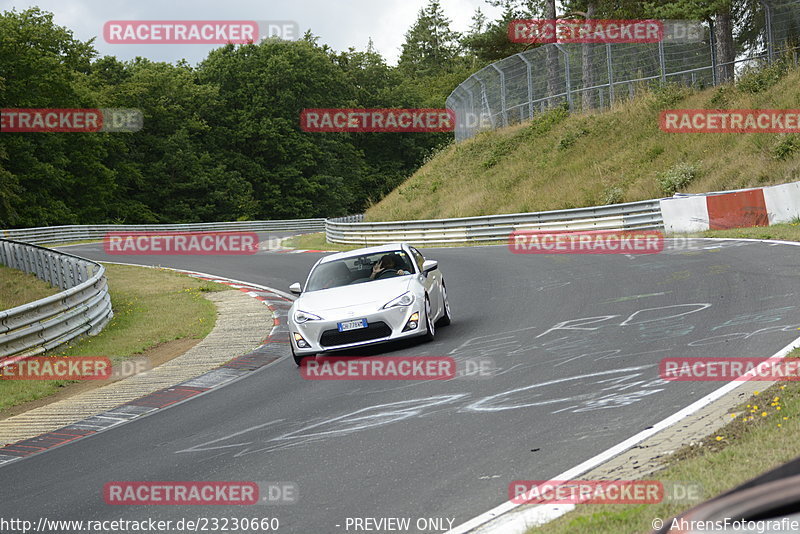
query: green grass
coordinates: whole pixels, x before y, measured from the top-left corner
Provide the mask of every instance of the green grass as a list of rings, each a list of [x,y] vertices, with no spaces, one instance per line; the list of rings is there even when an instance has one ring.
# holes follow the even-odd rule
[[[800,241],[800,221],[790,223],[778,224],[766,227],[737,228],[722,230],[707,231],[702,234],[705,237],[736,238],[767,239],[790,241]]]
[[[60,290],[39,279],[32,274],[28,274],[21,271],[4,266],[0,266],[0,310],[5,310],[35,301],[48,296],[58,293]]]
[[[731,423],[693,446],[686,446],[669,458],[664,469],[643,478],[650,480],[670,481],[699,484],[704,490],[704,500],[715,496],[794,458],[800,454],[800,382],[784,382],[759,393],[731,411]],[[578,505],[577,509],[548,524],[529,530],[529,534],[608,534],[650,532],[654,518],[667,519],[690,508],[691,504],[662,503],[634,505]],[[796,350],[789,357],[800,357],[800,350]]]
[[[57,248],[69,246],[73,245],[88,244],[99,243],[103,243],[103,239],[85,239],[87,240],[82,240],[52,243],[41,245],[50,248]]]
[[[203,339],[212,329],[216,320],[216,306],[203,297],[202,292],[228,290],[227,286],[180,275],[171,271],[119,265],[106,265],[106,269],[114,317],[101,333],[96,336],[83,338],[59,350],[55,354],[62,356],[108,356],[114,362],[139,354],[164,342],[183,339]],[[0,413],[10,407],[54,394],[69,381],[0,380]]]
[[[368,221],[408,220],[455,217],[573,208],[664,197],[675,191],[698,193],[784,183],[800,179],[800,135],[760,134],[665,133],[658,128],[661,109],[704,108],[800,108],[800,71],[779,66],[743,77],[737,86],[722,86],[701,91],[671,85],[644,92],[634,100],[617,104],[611,110],[569,114],[564,109],[554,109],[522,124],[482,133],[472,139],[446,147],[400,186],[365,212]]]
[[[371,245],[351,245],[332,243],[326,242],[325,233],[320,231],[320,233],[306,234],[287,239],[283,245],[289,248],[313,250],[342,251],[349,251]],[[478,241],[463,243],[453,243],[426,245],[427,244],[419,244],[419,248],[443,248],[473,246],[498,245],[497,244],[505,245],[509,242],[506,239],[501,241]],[[412,245],[415,242],[411,241]]]
[[[304,234],[285,239],[282,244],[287,248],[312,250],[346,251],[361,248],[361,245],[347,245],[327,243],[324,232]]]

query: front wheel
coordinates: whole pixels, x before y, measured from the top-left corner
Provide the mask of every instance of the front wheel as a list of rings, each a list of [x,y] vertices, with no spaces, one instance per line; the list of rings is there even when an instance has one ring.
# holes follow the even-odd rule
[[[444,284],[442,284],[441,293],[443,304],[444,311],[443,316],[439,319],[438,323],[442,326],[446,326],[451,324],[452,317],[448,299],[447,297],[446,288]]]
[[[432,318],[431,310],[430,301],[427,295],[425,297],[425,318],[427,331],[424,338],[428,341],[433,341],[435,337],[435,329],[434,324]]]

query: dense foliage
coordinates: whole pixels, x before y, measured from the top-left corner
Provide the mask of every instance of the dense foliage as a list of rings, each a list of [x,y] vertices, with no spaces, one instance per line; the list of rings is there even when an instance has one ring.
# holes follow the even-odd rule
[[[504,8],[498,20],[490,21],[478,10],[466,35],[452,31],[439,0],[429,0],[406,35],[398,66],[390,66],[375,50],[336,52],[309,33],[293,42],[270,38],[260,43],[216,48],[197,66],[156,62],[141,58],[124,62],[110,56],[100,58],[92,43],[76,40],[68,29],[55,25],[51,14],[37,8],[0,13],[0,108],[139,108],[144,114],[144,129],[134,133],[0,133],[0,228],[117,222],[127,224],[319,217],[359,212],[379,200],[412,174],[437,148],[452,141],[452,134],[389,133],[307,133],[300,130],[299,117],[302,108],[444,107],[446,96],[465,78],[488,63],[524,49],[525,45],[507,42],[507,22],[513,18],[543,16],[555,12],[554,0],[486,0]],[[644,15],[642,3],[589,1],[597,15]],[[694,14],[696,1],[657,1],[647,6],[652,11],[663,11],[676,18],[684,11]],[[576,10],[587,2],[561,1],[563,9]],[[737,1],[715,0],[717,12]]]

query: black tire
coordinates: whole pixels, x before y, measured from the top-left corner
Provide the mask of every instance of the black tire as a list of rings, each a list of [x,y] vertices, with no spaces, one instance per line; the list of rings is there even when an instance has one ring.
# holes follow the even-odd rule
[[[295,363],[298,367],[302,365],[303,360],[306,358],[314,357],[315,355],[314,354],[308,355],[297,355],[295,352],[294,347],[290,339],[290,345],[292,356],[294,360]]]
[[[451,312],[444,282],[442,285],[442,294],[444,309],[444,315],[439,319],[438,324],[442,326],[446,326],[451,324],[452,318]]]
[[[425,319],[427,331],[424,337],[428,341],[433,341],[435,338],[435,327],[431,318],[431,312],[430,301],[427,295],[425,297]]]

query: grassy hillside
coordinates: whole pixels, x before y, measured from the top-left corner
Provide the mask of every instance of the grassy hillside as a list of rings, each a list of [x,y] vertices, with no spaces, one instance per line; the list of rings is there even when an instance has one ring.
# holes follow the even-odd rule
[[[674,85],[656,87],[632,101],[621,103],[607,111],[569,115],[563,108],[550,111],[532,121],[496,131],[485,132],[467,141],[446,147],[404,183],[365,213],[369,221],[456,217],[570,208],[649,199],[672,195],[675,190],[692,193],[783,183],[800,179],[800,134],[753,134],[665,133],[659,130],[659,112],[664,109],[687,108],[800,108],[800,72],[781,63],[743,75],[737,84],[697,91]]]

